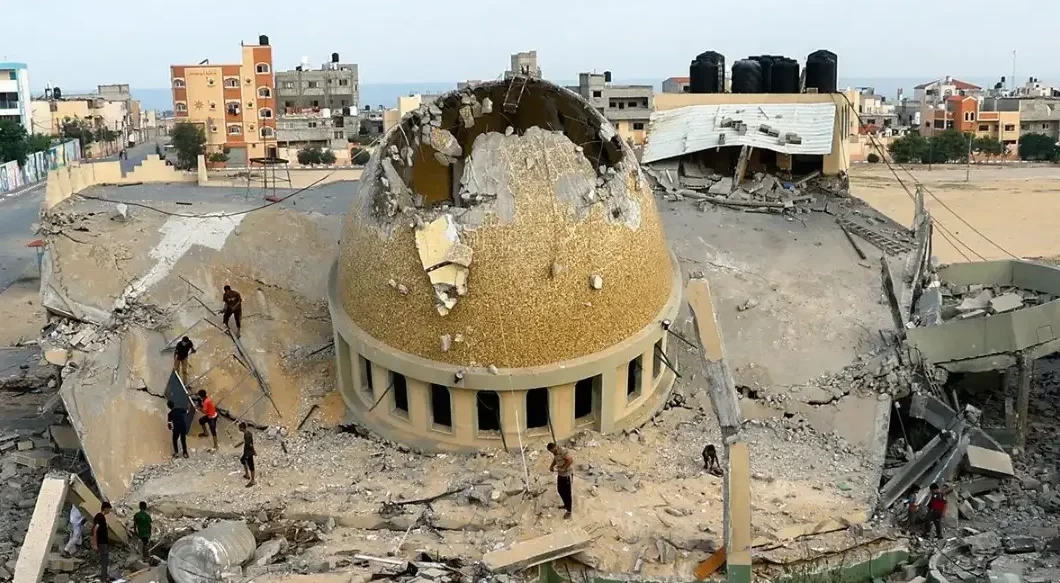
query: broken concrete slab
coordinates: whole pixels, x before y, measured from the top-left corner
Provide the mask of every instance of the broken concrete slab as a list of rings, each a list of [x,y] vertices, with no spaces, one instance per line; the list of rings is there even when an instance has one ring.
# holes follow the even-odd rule
[[[1001,483],[998,479],[986,477],[981,477],[970,480],[962,481],[959,486],[963,492],[971,496],[976,496],[980,494],[997,490],[1001,487]]]
[[[74,429],[67,425],[54,425],[49,428],[49,432],[52,440],[55,445],[60,451],[67,452],[75,452],[81,450],[80,442]]]
[[[956,308],[958,312],[965,313],[981,310],[985,310],[990,306],[993,295],[989,289],[984,289],[975,296],[971,297],[966,297]]]
[[[582,529],[575,527],[528,540],[514,543],[503,549],[489,552],[483,555],[483,564],[492,572],[516,572],[563,557],[575,554],[587,548],[591,541],[589,535]]]
[[[60,476],[47,476],[42,483],[32,517],[29,524],[23,544],[19,552],[14,575],[13,583],[38,583],[44,570],[56,531],[61,518],[68,488],[67,480]]]
[[[991,299],[989,303],[991,310],[995,313],[1002,313],[1018,309],[1023,307],[1024,301],[1021,295],[1016,293],[1008,293]]]
[[[989,476],[998,477],[1010,477],[1014,475],[1014,470],[1011,457],[1007,454],[990,450],[976,446],[968,446],[966,453],[966,457],[970,471]]]
[[[994,531],[987,531],[971,536],[963,537],[962,542],[967,545],[973,552],[981,554],[989,554],[995,552],[1001,548],[1002,541],[999,535]]]
[[[729,177],[725,177],[711,185],[707,192],[710,194],[727,196],[733,191],[733,179]]]
[[[55,453],[43,450],[32,450],[28,451],[17,451],[12,454],[12,458],[17,464],[31,468],[44,468],[48,467],[53,459],[57,457]]]
[[[78,505],[86,516],[93,516],[102,510],[101,502],[77,474],[71,474],[67,480],[69,497],[71,502]],[[117,520],[108,520],[108,529],[114,539],[124,545],[128,546],[130,537],[121,521]]]

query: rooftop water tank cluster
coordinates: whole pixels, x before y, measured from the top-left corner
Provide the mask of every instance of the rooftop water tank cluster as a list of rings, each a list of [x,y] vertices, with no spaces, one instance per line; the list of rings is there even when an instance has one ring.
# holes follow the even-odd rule
[[[804,89],[812,89],[819,93],[833,93],[837,91],[837,55],[827,50],[819,50],[808,55],[804,72],[795,59],[777,55],[761,55],[738,60],[732,64],[731,93],[801,93]],[[720,93],[725,91],[725,56],[713,51],[708,51],[699,55],[690,63],[689,92],[694,93]]]

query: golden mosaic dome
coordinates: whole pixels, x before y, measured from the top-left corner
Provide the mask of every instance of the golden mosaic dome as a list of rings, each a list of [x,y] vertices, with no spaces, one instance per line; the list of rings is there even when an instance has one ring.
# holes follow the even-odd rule
[[[519,78],[452,92],[405,115],[398,126],[389,131],[367,165],[344,228],[337,267],[339,297],[350,320],[370,336],[401,352],[458,366],[510,368],[546,365],[586,356],[620,343],[657,320],[672,291],[674,270],[652,194],[631,151],[602,116],[577,94],[548,82]]]

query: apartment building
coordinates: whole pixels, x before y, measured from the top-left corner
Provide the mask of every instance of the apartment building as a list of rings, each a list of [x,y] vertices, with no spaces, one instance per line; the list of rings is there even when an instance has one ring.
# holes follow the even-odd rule
[[[244,166],[250,158],[277,157],[276,126],[277,111],[272,50],[267,36],[261,35],[256,45],[241,45],[241,63],[214,65],[207,60],[195,65],[171,65],[171,82],[176,122],[193,123],[203,128],[207,139],[207,153],[227,151],[230,166]]]
[[[950,95],[943,103],[936,105],[924,104],[921,110],[922,126],[919,131],[922,135],[930,137],[948,129],[954,129],[961,132],[973,134],[978,137],[991,137],[999,140],[1007,146],[1010,154],[1014,154],[1017,148],[1021,129],[1020,111],[992,111],[981,107],[979,99],[969,96]]]
[[[918,85],[914,89],[914,100],[920,103],[938,104],[942,103],[951,96],[968,97],[980,97],[984,94],[983,87],[947,76],[946,77]]]
[[[32,125],[28,68],[25,63],[13,62],[0,62],[0,121],[6,120],[18,123],[24,127],[30,133],[34,132]]]
[[[536,50],[515,53],[511,55],[510,68],[505,71],[505,79],[511,79],[517,76],[522,76],[537,79],[542,78],[542,73],[538,63]]]
[[[653,108],[654,88],[650,85],[622,85],[612,84],[611,71],[601,73],[580,73],[579,78],[579,86],[570,88],[587,100],[608,119],[621,137],[636,145],[641,145],[645,142],[651,114]]]
[[[359,133],[359,88],[358,65],[353,63],[340,63],[339,53],[332,53],[330,61],[321,65],[319,69],[310,69],[307,60],[293,70],[276,72],[276,90],[279,113],[277,124],[277,140],[283,146],[291,148],[314,147],[328,148],[340,154],[348,149],[349,141],[356,140]]]
[[[690,93],[690,77],[671,77],[662,81],[662,93]]]

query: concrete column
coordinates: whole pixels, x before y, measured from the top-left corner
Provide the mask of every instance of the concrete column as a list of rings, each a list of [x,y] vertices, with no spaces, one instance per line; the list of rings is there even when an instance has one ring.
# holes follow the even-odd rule
[[[15,565],[14,583],[36,583],[40,581],[55,534],[57,526],[60,521],[68,487],[65,477],[46,477],[41,486],[34,511]]]
[[[643,397],[648,397],[655,391],[655,371],[654,342],[645,352],[642,356],[641,360],[643,365],[642,370],[642,376],[641,391]]]
[[[373,387],[370,398],[369,409],[386,392],[389,385],[389,371],[383,367],[373,363],[370,366],[369,374],[371,375]],[[392,400],[392,396],[388,394],[385,399],[387,402],[380,403],[373,414],[388,414],[391,407]]]
[[[728,583],[751,583],[751,509],[749,452],[747,444],[743,442],[736,442],[727,446],[727,470],[725,480],[725,490],[724,498],[727,502],[725,510],[725,535],[727,578]]]
[[[425,431],[429,430],[433,422],[430,411],[431,404],[430,399],[430,387],[428,383],[418,380],[406,377],[406,383],[408,396],[409,416],[409,420],[413,427]]]
[[[340,333],[335,330],[334,335],[335,356],[338,385],[340,393],[345,394],[352,397],[358,386],[359,377],[355,375],[355,366],[351,359],[351,353],[349,345],[342,337]]]
[[[600,426],[599,430],[603,433],[609,433],[613,431],[617,420],[616,411],[616,404],[619,379],[621,376],[622,382],[621,400],[624,404],[625,394],[624,388],[625,378],[625,367],[619,367],[613,370],[606,370],[601,374],[600,403]]]
[[[505,441],[509,450],[519,448],[520,432],[524,431],[526,424],[525,399],[526,391],[504,391],[499,393],[501,410],[501,423]]]
[[[556,440],[565,439],[574,433],[574,393],[575,387],[573,383],[550,387],[549,392],[549,418]]]
[[[476,395],[475,391],[457,388],[450,388],[453,419],[453,434],[456,439],[462,442],[470,442],[474,440],[477,432],[475,416],[476,400]]]
[[[1031,388],[1031,381],[1033,376],[1034,360],[1028,354],[1023,353],[1019,354],[1018,374],[1017,413],[1017,445],[1021,450],[1025,448],[1027,433],[1029,429],[1029,403]]]

